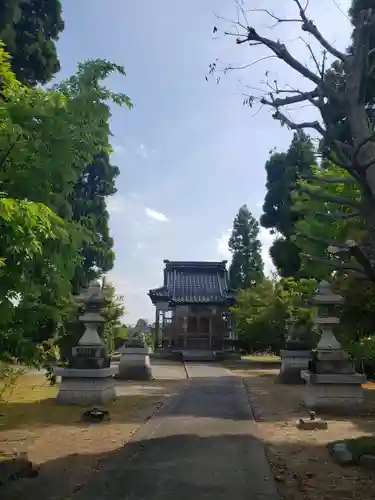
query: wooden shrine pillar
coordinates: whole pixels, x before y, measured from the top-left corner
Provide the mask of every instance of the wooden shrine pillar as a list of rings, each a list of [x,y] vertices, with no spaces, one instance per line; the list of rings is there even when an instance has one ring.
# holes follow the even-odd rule
[[[187,344],[188,326],[188,318],[189,317],[185,316],[183,318],[183,334],[184,349],[187,349]]]
[[[158,348],[160,340],[159,336],[160,334],[160,311],[158,307],[156,305],[155,322],[155,327],[154,332],[153,345],[155,351]]]
[[[209,335],[209,349],[212,349],[212,313],[209,317],[209,333],[208,331]]]

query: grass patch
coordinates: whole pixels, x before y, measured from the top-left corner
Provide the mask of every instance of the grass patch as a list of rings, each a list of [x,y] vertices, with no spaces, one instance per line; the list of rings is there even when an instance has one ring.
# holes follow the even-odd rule
[[[375,455],[375,436],[363,436],[355,439],[351,439],[336,441],[329,444],[330,450],[336,444],[341,443],[345,443],[348,450],[352,455],[355,463],[358,463],[362,455]]]
[[[258,354],[253,354],[251,355],[247,355],[243,357],[245,359],[262,362],[263,361],[276,361],[274,362],[280,361],[281,358],[278,356],[271,354],[262,354],[256,355]]]
[[[0,431],[12,429],[22,429],[34,427],[45,427],[50,425],[75,426],[80,423],[82,412],[94,405],[86,406],[72,405],[60,403],[56,399],[58,387],[49,384],[43,374],[21,376],[8,394],[4,394],[4,401],[0,401]],[[104,406],[110,412],[111,422],[134,422],[138,413],[162,399],[160,395],[152,393],[150,394],[135,394],[121,395],[111,402]]]

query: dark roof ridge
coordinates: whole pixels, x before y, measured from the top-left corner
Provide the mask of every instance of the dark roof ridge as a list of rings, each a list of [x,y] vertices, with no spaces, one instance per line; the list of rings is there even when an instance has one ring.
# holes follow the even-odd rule
[[[235,299],[235,295],[232,291],[228,289],[228,273],[226,267],[227,261],[174,261],[164,260],[164,282],[163,286],[149,291],[149,295],[153,303],[159,301],[167,301],[171,304],[226,304],[233,303]]]
[[[167,268],[174,267],[197,267],[210,268],[208,267],[215,268],[226,268],[227,260],[217,261],[171,261],[167,259],[163,261]]]

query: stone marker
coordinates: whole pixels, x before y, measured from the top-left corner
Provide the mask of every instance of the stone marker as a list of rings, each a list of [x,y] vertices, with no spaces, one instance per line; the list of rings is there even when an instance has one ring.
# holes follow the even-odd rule
[[[147,347],[142,339],[134,337],[125,341],[122,347],[118,351],[121,355],[119,370],[115,378],[126,380],[153,380],[150,358],[151,349]]]
[[[332,453],[331,453],[334,460],[334,461],[340,465],[351,465],[353,462],[353,457],[351,453],[344,442],[340,442],[342,443],[337,443],[332,446]]]
[[[334,306],[341,303],[343,298],[333,293],[328,282],[320,282],[317,295],[312,299],[319,309],[316,321],[322,332],[322,335],[309,365],[309,369],[301,371],[301,376],[306,382],[304,398],[305,405],[309,408],[320,408],[331,409],[336,407],[345,408],[355,407],[363,403],[363,391],[361,386],[366,380],[366,376],[355,372],[354,365],[350,360],[347,352],[343,349],[333,333],[333,326],[339,325],[339,319],[335,313]]]
[[[311,350],[307,343],[306,337],[307,335],[306,328],[302,325],[296,324],[291,319],[288,323],[288,336],[285,349],[280,351],[281,361],[281,365],[278,380],[280,383],[291,384],[304,384],[303,380],[301,377],[301,370],[307,369],[311,356]]]
[[[84,313],[78,320],[84,323],[85,331],[77,346],[73,348],[68,367],[55,367],[55,375],[61,377],[57,398],[60,402],[85,405],[98,404],[103,404],[115,398],[115,382],[114,378],[115,368],[110,368],[110,359],[106,349],[98,333],[98,327],[106,321],[99,313],[105,301],[100,283],[95,281],[91,283],[87,291],[81,294],[78,298],[84,305],[85,309]]]
[[[324,430],[328,428],[328,426],[327,422],[319,418],[316,418],[315,412],[312,411],[309,418],[301,418],[297,423],[297,427],[302,430],[315,430],[319,429]]]

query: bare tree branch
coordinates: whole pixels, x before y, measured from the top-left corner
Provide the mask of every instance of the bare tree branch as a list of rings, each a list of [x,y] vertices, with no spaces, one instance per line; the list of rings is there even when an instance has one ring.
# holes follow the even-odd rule
[[[375,132],[373,132],[367,137],[358,143],[355,148],[353,154],[353,159],[352,157],[353,163],[355,163],[357,162],[358,155],[360,154],[362,148],[369,142],[375,139]]]
[[[279,58],[285,61],[288,65],[299,73],[303,76],[311,81],[317,85],[319,85],[321,82],[320,78],[305,66],[292,56],[288,50],[285,45],[280,42],[276,42],[273,40],[260,36],[255,29],[251,27],[247,27],[247,34],[242,35],[244,38],[239,37],[236,42],[237,44],[241,44],[249,42],[257,42],[262,44],[267,47]]]
[[[309,128],[316,130],[318,132],[324,137],[325,131],[318,121],[296,123],[291,120],[278,110],[271,116],[275,119],[278,120],[283,124],[286,124],[290,129],[295,130],[299,130]]]
[[[339,183],[352,184],[356,184],[356,180],[350,177],[340,177],[336,178],[330,177],[323,177],[315,175],[300,175],[301,179],[309,181],[313,181],[325,183]]]
[[[270,55],[261,58],[248,64],[237,67],[234,67],[230,65],[225,68],[224,69],[223,71],[225,72],[233,70],[239,70],[246,69],[262,61],[273,58],[277,58],[276,57],[275,55]]]
[[[302,26],[302,30],[309,33],[329,52],[335,57],[343,61],[346,59],[346,55],[338,50],[327,41],[322,35],[312,20],[309,20],[306,15],[306,8],[308,7],[303,8],[301,4],[300,0],[294,0],[297,5],[299,9],[301,19],[303,22]]]
[[[340,196],[330,195],[320,190],[309,188],[311,187],[301,185],[297,185],[297,190],[310,196],[313,198],[327,202],[333,203],[341,205],[345,205],[357,209],[361,209],[361,204],[357,201],[353,200]]]
[[[333,163],[335,165],[341,168],[346,169],[350,168],[351,164],[347,161],[341,161],[341,159],[337,158],[337,155],[335,155],[331,152],[332,153],[325,154],[321,154],[317,153],[317,157],[322,157],[320,158],[326,159]]]
[[[333,213],[321,212],[317,211],[319,212],[313,212],[312,216],[333,218],[332,219],[344,220],[359,216],[362,214],[358,211],[348,212],[337,212]]]
[[[331,246],[337,246],[337,242],[332,241],[334,240],[329,240],[311,235],[307,233],[300,233],[300,235],[302,238],[307,239],[310,241],[317,242],[315,243],[320,243],[326,246],[326,247]]]
[[[277,108],[293,104],[300,103],[307,101],[311,102],[314,97],[318,97],[319,94],[317,88],[313,91],[309,92],[301,92],[290,90],[291,91],[285,90],[276,90],[275,93],[281,93],[294,92],[298,93],[298,95],[286,97],[287,98],[273,98],[272,93],[270,96],[272,100],[270,101],[265,98],[261,98],[261,103]]]
[[[309,260],[338,270],[349,271],[354,271],[359,273],[362,275],[367,277],[361,267],[354,264],[348,264],[341,262],[337,260],[333,260],[325,258],[313,256],[306,253],[302,253],[301,255]]]
[[[375,157],[372,158],[367,162],[360,165],[361,168],[366,170],[367,169],[373,165],[375,164]]]
[[[321,77],[322,79],[324,76],[324,74],[322,72],[322,68],[321,68],[317,59],[312,49],[311,45],[307,42],[305,41],[303,37],[299,37],[299,38],[306,46],[315,64],[317,70]]]
[[[304,22],[299,18],[295,19],[285,18],[281,18],[272,12],[267,9],[257,8],[253,9],[247,9],[246,12],[263,12],[270,16],[270,17],[276,21],[272,28],[278,25],[279,24],[284,23],[295,22],[300,23]]]

